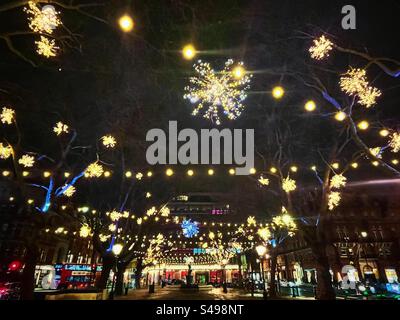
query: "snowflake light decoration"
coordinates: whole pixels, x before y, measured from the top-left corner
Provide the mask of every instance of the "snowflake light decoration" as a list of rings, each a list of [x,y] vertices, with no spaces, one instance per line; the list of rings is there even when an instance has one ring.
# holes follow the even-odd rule
[[[68,125],[65,124],[61,122],[59,122],[53,127],[53,131],[58,135],[61,135],[63,133],[67,133],[69,132],[69,128]]]
[[[312,58],[317,60],[321,60],[329,56],[330,51],[333,49],[333,43],[323,35],[319,38],[314,40],[313,42],[314,44],[309,50],[310,53]]]
[[[0,143],[0,158],[2,159],[6,159],[8,158],[13,154],[13,150],[11,146],[3,145],[3,143]]]
[[[90,178],[95,177],[99,177],[103,174],[104,170],[102,165],[101,165],[96,162],[92,163],[86,168],[85,175]]]
[[[39,55],[43,55],[47,58],[54,57],[57,55],[57,50],[59,49],[56,45],[54,39],[50,39],[46,37],[42,36],[41,36],[39,41],[35,41],[35,43],[37,47],[36,51]]]
[[[102,140],[103,145],[107,148],[113,148],[116,146],[116,142],[117,143],[115,138],[114,137],[110,135],[106,135],[101,138]]]
[[[380,159],[382,158],[382,150],[383,152],[382,148],[378,147],[374,148],[370,148],[369,150],[371,155],[372,155]]]
[[[15,112],[13,109],[9,108],[3,107],[2,111],[0,115],[0,119],[3,124],[12,124],[13,119],[14,121]]]
[[[25,154],[17,162],[25,167],[33,167],[33,166],[35,162],[34,157],[29,155]]]
[[[65,190],[63,194],[67,197],[72,197],[75,193],[76,192],[76,188],[75,187],[71,185],[72,186],[70,186]]]
[[[165,206],[166,207],[163,207],[160,211],[160,213],[162,217],[168,217],[170,214],[170,210],[169,208]]]
[[[376,104],[376,99],[381,96],[381,91],[374,87],[370,86],[366,77],[366,70],[362,69],[355,68],[351,68],[340,78],[340,86],[343,91],[350,95],[357,96],[359,100],[358,99],[358,103],[368,108]]]
[[[347,181],[347,178],[341,174],[336,174],[331,178],[330,185],[331,188],[335,188],[338,189],[345,186]]]
[[[257,233],[263,241],[268,241],[271,237],[271,233],[268,227],[266,227],[258,229]]]
[[[157,212],[156,208],[154,207],[151,208],[146,211],[146,215],[149,216],[155,215]]]
[[[110,219],[114,222],[119,220],[122,216],[123,215],[119,212],[115,210],[114,210],[110,213],[109,214]]]
[[[254,225],[255,227],[256,223],[256,220],[254,216],[249,216],[247,219],[247,225],[250,226]]]
[[[194,65],[196,76],[190,77],[190,84],[184,88],[185,92],[183,98],[188,100],[196,106],[191,114],[196,115],[202,111],[204,117],[213,121],[218,125],[220,124],[220,108],[228,119],[233,120],[239,117],[244,108],[243,101],[248,97],[246,92],[250,87],[251,75],[245,73],[242,62],[235,65],[234,60],[230,59],[226,61],[224,69],[220,72],[216,72],[209,64],[200,60]]]
[[[287,193],[289,193],[295,190],[296,190],[296,181],[292,179],[289,177],[288,177],[282,180],[282,189]]]
[[[259,183],[263,186],[268,186],[270,182],[268,178],[264,178],[263,176],[260,176],[259,180],[258,178]]]
[[[110,236],[109,235],[99,234],[99,238],[101,242],[106,242],[107,240]]]
[[[391,138],[389,142],[389,145],[392,150],[393,153],[398,153],[400,150],[400,132],[396,132],[391,135]]]
[[[28,1],[28,7],[24,8],[24,10],[28,15],[29,27],[33,32],[38,33],[43,33],[52,34],[54,29],[61,25],[62,23],[58,16],[59,16],[59,12],[57,12],[53,6],[49,5],[44,6],[41,10],[34,1]]]
[[[86,238],[90,235],[91,231],[91,229],[87,224],[83,224],[85,225],[82,225],[79,232],[80,236],[80,237],[85,238]]]
[[[341,199],[341,195],[340,192],[336,192],[330,192],[328,196],[328,207],[331,212],[333,209],[339,205]]]
[[[185,218],[181,224],[182,232],[183,230],[183,235],[187,238],[191,238],[197,235],[199,232],[198,222],[194,221],[193,221],[190,219],[186,220]]]

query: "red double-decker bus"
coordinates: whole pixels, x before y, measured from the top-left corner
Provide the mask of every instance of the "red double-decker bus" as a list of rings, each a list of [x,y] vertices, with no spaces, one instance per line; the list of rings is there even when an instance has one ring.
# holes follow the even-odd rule
[[[88,287],[92,284],[93,285],[100,276],[102,269],[102,265],[80,264],[75,264],[67,263],[65,264],[57,264],[54,266],[55,270],[55,279],[58,283],[57,288],[60,289],[79,289]],[[93,271],[96,267],[96,272]]]

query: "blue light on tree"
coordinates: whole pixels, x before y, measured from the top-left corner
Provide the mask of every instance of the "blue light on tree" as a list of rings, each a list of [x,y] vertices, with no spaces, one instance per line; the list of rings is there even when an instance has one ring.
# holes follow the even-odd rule
[[[187,220],[185,219],[181,224],[182,232],[183,230],[183,235],[187,238],[191,238],[198,234],[199,231],[198,222],[194,221],[190,220],[192,219]]]

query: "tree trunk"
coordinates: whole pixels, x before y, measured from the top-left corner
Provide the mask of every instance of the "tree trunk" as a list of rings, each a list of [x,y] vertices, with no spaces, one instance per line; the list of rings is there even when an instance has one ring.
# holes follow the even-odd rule
[[[277,256],[274,252],[272,255],[271,253],[271,261],[270,278],[271,276],[269,291],[269,297],[274,298],[278,297],[277,296],[276,287],[276,282],[275,278],[277,263]]]
[[[115,258],[111,255],[105,255],[107,256],[103,256],[102,263],[102,270],[101,275],[96,285],[97,288],[103,290],[106,288],[108,279],[109,279],[111,269],[112,269],[115,263]]]
[[[316,263],[317,277],[316,299],[321,300],[335,300],[335,293],[333,288],[331,279],[331,275],[329,271],[329,263],[328,258],[326,254],[326,247],[322,244],[317,244],[311,247]]]
[[[123,294],[124,276],[125,271],[127,266],[127,264],[123,263],[118,263],[116,276],[115,291],[115,295],[121,295]]]
[[[142,259],[138,259],[137,261],[135,273],[135,287],[136,289],[140,289],[140,282],[143,269],[143,263]]]
[[[35,244],[31,244],[25,249],[27,249],[25,258],[25,262],[23,271],[21,289],[21,300],[34,300],[34,290],[35,286],[34,282],[35,270],[37,262],[38,256],[38,248]]]

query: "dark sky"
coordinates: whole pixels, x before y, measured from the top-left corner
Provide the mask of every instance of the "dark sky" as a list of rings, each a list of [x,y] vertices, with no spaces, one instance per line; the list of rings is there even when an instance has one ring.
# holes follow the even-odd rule
[[[56,144],[48,141],[48,128],[61,118],[80,131],[79,142],[88,143],[110,131],[115,132],[124,141],[132,162],[143,163],[144,135],[147,130],[156,126],[166,126],[169,120],[181,120],[188,126],[210,126],[204,120],[190,117],[190,110],[182,98],[182,91],[191,70],[190,63],[182,61],[179,51],[186,42],[193,42],[201,50],[214,52],[203,57],[218,65],[228,58],[242,59],[253,70],[273,69],[306,58],[311,39],[301,39],[303,31],[316,37],[325,32],[343,47],[350,46],[362,51],[367,50],[373,56],[400,58],[399,29],[400,2],[395,0],[366,1],[264,0],[201,0],[195,1],[173,0],[141,1],[102,1],[106,6],[93,12],[108,21],[108,25],[63,9],[63,22],[73,31],[81,34],[81,52],[64,47],[59,57],[50,61],[38,57],[33,51],[31,37],[15,38],[15,45],[39,66],[33,67],[10,52],[0,38],[0,99],[0,104],[12,104],[17,110],[28,145],[37,148],[57,148]],[[25,15],[20,8],[12,11],[0,12],[0,33],[27,30]],[[387,92],[384,104],[390,112],[392,120],[398,119],[399,85],[393,82],[379,82],[382,76],[375,70],[378,83],[392,88]],[[134,35],[123,36],[114,23],[119,14],[126,11],[132,14],[136,23]],[[355,5],[357,15],[357,30],[343,30],[341,26],[341,8],[347,4]],[[257,73],[253,81],[255,90],[269,89],[280,78]],[[257,117],[257,108],[253,108],[236,123],[239,127],[249,124],[253,116]],[[272,104],[263,100],[250,100],[256,103]]]

